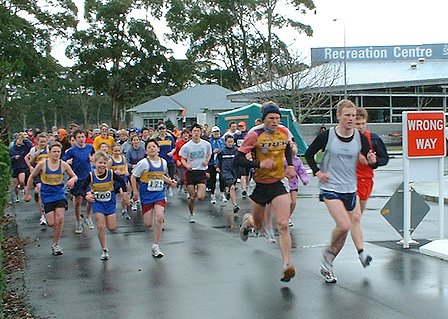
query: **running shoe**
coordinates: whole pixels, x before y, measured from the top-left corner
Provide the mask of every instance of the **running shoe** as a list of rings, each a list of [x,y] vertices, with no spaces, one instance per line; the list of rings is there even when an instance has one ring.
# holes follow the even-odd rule
[[[160,249],[158,245],[157,246],[153,246],[151,250],[152,250],[152,256],[155,258],[162,258],[164,255]]]
[[[372,263],[373,258],[364,251],[362,251],[362,252],[358,254],[359,259],[364,268],[365,268],[370,265],[371,261]]]
[[[211,197],[211,201],[210,199],[211,204],[216,204],[216,195],[212,194]]]
[[[63,252],[59,245],[57,244],[52,244],[51,248],[52,252],[53,255],[55,256],[62,255],[63,253]]]
[[[264,228],[263,235],[265,239],[268,243],[276,243],[275,235],[273,230],[272,228],[268,229]]]
[[[239,231],[240,237],[243,241],[247,241],[249,236],[250,231],[250,227],[247,226],[248,219],[249,219],[251,215],[252,214],[248,213],[244,215],[242,224]]]
[[[131,216],[128,214],[127,210],[123,210],[122,213],[122,219],[125,220],[131,220]]]
[[[24,189],[20,189],[19,192],[19,196],[20,200],[24,200],[25,195],[25,191]]]
[[[85,218],[84,221],[85,222],[89,229],[93,229],[94,228],[94,224],[90,216],[89,216]]]
[[[288,219],[288,225],[289,227],[293,227],[294,225],[294,223],[290,220],[292,219]]]
[[[39,222],[39,224],[43,226],[47,225],[47,223],[45,215],[44,214],[40,217]]]
[[[279,279],[283,282],[288,282],[295,276],[296,270],[294,266],[293,265],[289,265],[283,269],[283,275],[281,279]]]
[[[334,276],[333,272],[331,272],[326,269],[322,266],[320,272],[324,278],[327,283],[335,283],[337,282],[337,278]]]
[[[189,218],[189,222],[191,223],[195,223],[195,214],[194,213],[190,213]]]
[[[235,205],[233,209],[233,213],[235,214],[239,212],[238,211],[240,210],[240,207],[237,205]]]
[[[242,192],[242,198],[246,198],[247,196],[247,192],[248,191],[244,190]]]
[[[108,250],[109,249],[103,249],[101,253],[100,259],[103,260],[108,260],[110,257]]]
[[[221,201],[224,202],[228,202],[228,200],[225,194],[223,192],[221,195]]]
[[[83,233],[84,228],[83,225],[83,221],[82,219],[78,221],[76,221],[75,232],[75,233],[79,234]]]
[[[139,201],[132,201],[131,208],[131,209],[133,212],[137,211],[137,202]]]

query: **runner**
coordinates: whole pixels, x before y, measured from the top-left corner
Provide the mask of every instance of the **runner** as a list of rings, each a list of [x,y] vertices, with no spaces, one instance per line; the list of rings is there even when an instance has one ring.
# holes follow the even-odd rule
[[[23,196],[29,173],[29,168],[25,160],[25,158],[29,152],[32,146],[31,142],[25,142],[25,133],[21,132],[22,133],[18,133],[15,140],[10,148],[9,152],[11,163],[12,176],[13,180],[13,185],[16,198],[15,202],[18,203],[21,197]]]
[[[48,158],[48,147],[47,143],[48,141],[46,133],[39,133],[36,138],[36,145],[30,151],[25,158],[25,160],[31,172],[32,172],[37,164],[42,161]],[[37,204],[39,212],[39,225],[47,225],[46,217],[42,203],[40,191],[41,186],[40,173],[35,177],[33,186],[34,188],[35,201]]]
[[[111,169],[122,178],[125,182],[127,186],[125,190],[127,191],[128,184],[129,174],[127,167],[127,163],[125,158],[122,154],[121,148],[120,144],[115,144],[112,148],[112,155],[108,162],[107,168]],[[122,219],[127,220],[132,219],[127,210],[127,205],[123,197],[122,198],[121,202],[122,208]],[[116,188],[119,185],[115,185],[115,191],[117,194],[120,190]]]
[[[181,161],[181,157],[179,154],[179,152],[183,145],[185,145],[190,139],[190,133],[187,129],[183,129],[180,136],[176,142],[174,154],[173,152],[173,159],[175,160],[176,164],[179,192],[178,190],[179,195],[181,194],[183,189],[184,189],[185,193],[187,193],[185,181],[185,174],[186,170]]]
[[[199,200],[204,200],[207,176],[206,175],[207,166],[211,156],[211,144],[201,139],[202,127],[198,124],[194,124],[191,129],[192,139],[183,146],[180,151],[181,161],[186,170],[186,183],[189,196],[188,200],[189,216],[189,223],[195,223],[194,203],[196,198]]]
[[[36,177],[40,176],[41,184],[40,191],[45,213],[47,226],[54,227],[52,250],[52,254],[56,256],[64,254],[59,244],[61,238],[64,222],[64,214],[67,209],[67,202],[64,190],[64,173],[67,173],[70,178],[65,185],[69,188],[72,188],[77,180],[77,177],[70,166],[65,162],[60,160],[62,149],[62,145],[58,142],[54,142],[49,145],[49,157],[39,162],[34,169],[29,178],[25,192],[25,199],[27,202],[31,200],[30,190]]]
[[[208,141],[211,145],[212,152],[212,156],[210,158],[207,171],[209,175],[209,178],[206,185],[207,192],[210,191],[211,204],[216,204],[216,194],[215,196],[217,177],[218,173],[216,169],[217,165],[217,157],[219,152],[225,147],[225,143],[224,139],[220,135],[220,130],[218,126],[212,126],[212,134]],[[228,200],[226,196],[225,191],[226,186],[225,181],[221,174],[219,174],[219,185],[221,197],[221,202],[227,202]]]
[[[357,186],[356,167],[360,154],[365,156],[369,165],[376,167],[376,156],[370,149],[367,138],[354,128],[356,113],[356,105],[349,100],[341,100],[337,105],[337,116],[339,124],[319,134],[308,148],[305,154],[306,159],[314,174],[320,182],[321,193],[320,197],[325,204],[336,224],[332,233],[330,245],[323,251],[321,273],[327,282],[334,284],[337,280],[333,272],[333,261],[342,249],[349,231],[354,222],[362,217],[359,201],[356,195]],[[325,150],[325,155],[319,168],[316,163],[314,157],[319,150]],[[363,265],[369,263],[366,253],[358,255],[362,260]]]
[[[175,171],[175,162],[173,158],[173,155],[175,147],[175,141],[171,134],[167,133],[167,126],[163,123],[158,124],[158,134],[155,135],[154,139],[158,142],[159,148],[159,156],[165,160],[168,166],[168,176],[172,179],[174,179]],[[171,198],[173,195],[172,188],[168,186],[167,189],[167,193]]]
[[[146,150],[147,158],[140,160],[135,167],[131,176],[133,192],[133,196],[134,202],[140,200],[142,207],[142,213],[145,226],[149,228],[154,224],[153,239],[151,250],[153,258],[162,258],[164,255],[160,249],[159,245],[162,233],[162,229],[164,220],[164,213],[166,204],[165,195],[165,184],[172,186],[176,186],[176,181],[167,177],[168,171],[166,160],[158,156],[159,150],[158,142],[154,139],[149,139],[146,143]],[[137,178],[140,182],[138,183]]]
[[[83,198],[85,195],[85,190],[80,187],[88,177],[91,170],[91,163],[90,158],[94,153],[94,149],[92,145],[85,143],[85,135],[83,131],[78,130],[73,133],[75,140],[75,145],[68,149],[62,158],[62,159],[70,164],[78,178],[78,180],[70,191],[71,194],[74,198],[74,202],[76,218],[76,222],[75,233],[80,234],[84,231],[83,224],[84,220],[89,229],[93,229],[94,225],[91,218],[90,213],[91,204],[87,200],[86,205],[86,219],[81,213],[81,206]]]
[[[262,105],[262,118],[264,125],[249,132],[239,149],[234,161],[236,166],[250,167],[255,168],[254,179],[256,183],[255,189],[251,195],[252,214],[244,215],[240,231],[241,240],[247,241],[251,227],[262,229],[265,216],[265,206],[270,203],[276,218],[279,235],[279,244],[283,259],[283,273],[280,281],[289,282],[295,275],[296,270],[291,261],[291,239],[288,224],[290,197],[282,181],[284,177],[292,178],[295,172],[292,163],[292,159],[289,130],[283,126],[279,126],[281,115],[279,107],[273,102],[269,101]],[[245,155],[253,151],[255,156],[253,161],[248,160]],[[288,164],[286,170],[283,164],[285,157]]]
[[[111,155],[111,150],[112,146],[116,143],[113,137],[109,135],[109,127],[106,123],[102,123],[100,127],[100,135],[96,136],[94,139],[93,146],[95,150],[95,151],[100,150],[100,147],[102,143],[106,143],[109,147],[109,149],[108,154]]]
[[[95,215],[95,220],[97,228],[97,234],[102,249],[100,257],[101,260],[107,260],[110,258],[109,251],[107,247],[106,236],[106,227],[113,232],[116,228],[116,217],[115,213],[116,207],[116,199],[114,183],[115,181],[119,183],[120,187],[119,191],[125,204],[129,204],[129,198],[127,194],[125,181],[117,174],[106,167],[110,157],[103,151],[97,151],[94,155],[94,160],[95,168],[82,183],[81,188],[86,191],[86,199],[92,203],[92,209]],[[87,189],[91,186],[90,190]]]

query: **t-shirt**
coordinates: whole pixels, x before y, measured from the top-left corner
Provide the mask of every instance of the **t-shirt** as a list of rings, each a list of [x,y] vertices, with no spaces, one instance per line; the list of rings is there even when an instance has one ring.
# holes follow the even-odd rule
[[[62,160],[66,161],[69,159],[73,159],[72,166],[73,170],[78,177],[78,180],[83,180],[87,178],[91,170],[90,155],[93,155],[95,152],[93,146],[89,144],[85,144],[84,148],[81,148],[75,145],[68,149],[66,153],[64,154]]]
[[[104,138],[100,135],[94,139],[93,146],[95,150],[96,151],[100,149],[101,144],[106,143],[109,147],[109,149],[108,154],[111,155],[112,153],[112,148],[115,143],[115,141],[113,137],[109,136],[106,138]]]
[[[185,145],[182,146],[179,153],[181,157],[183,157],[192,168],[194,170],[206,170],[208,166],[204,166],[202,162],[206,161],[211,154],[212,150],[211,149],[211,144],[201,139],[198,144],[192,140],[188,141]]]

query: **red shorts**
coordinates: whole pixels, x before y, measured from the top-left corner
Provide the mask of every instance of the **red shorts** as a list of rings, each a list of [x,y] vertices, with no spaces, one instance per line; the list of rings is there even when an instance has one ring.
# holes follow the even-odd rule
[[[368,178],[366,179],[360,178],[362,179],[358,179],[357,184],[357,195],[359,196],[360,200],[367,201],[369,198],[372,192],[373,188],[373,179]]]
[[[155,205],[157,205],[161,206],[165,208],[166,204],[166,201],[164,200],[159,200],[159,201],[152,203],[144,205],[142,205],[142,215],[153,209]]]

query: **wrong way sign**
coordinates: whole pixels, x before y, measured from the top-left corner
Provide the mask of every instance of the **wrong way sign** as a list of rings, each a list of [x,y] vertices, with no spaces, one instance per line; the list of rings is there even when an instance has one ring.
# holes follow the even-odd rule
[[[417,111],[415,112],[407,112],[406,123],[404,128],[407,139],[407,152],[406,154],[408,158],[423,157],[443,157],[446,153],[445,130],[445,116],[444,112],[427,112]]]

